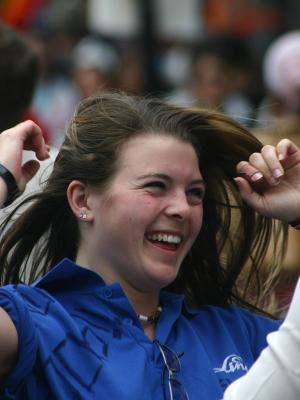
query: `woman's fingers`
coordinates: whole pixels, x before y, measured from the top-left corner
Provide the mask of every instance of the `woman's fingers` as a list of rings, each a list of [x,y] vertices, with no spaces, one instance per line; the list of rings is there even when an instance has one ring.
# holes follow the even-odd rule
[[[39,163],[37,160],[33,160],[22,166],[22,153],[24,149],[33,151],[36,155],[37,159],[42,161],[49,157],[49,146],[46,145],[40,127],[31,120],[27,120],[11,128],[4,131],[0,134],[0,163],[4,165],[14,176],[18,186],[21,191],[25,189],[26,184],[33,176],[39,168]]]
[[[234,179],[239,189],[240,193],[242,197],[250,206],[254,206],[257,199],[259,195],[260,190],[257,190],[256,184],[257,185],[261,185],[260,184],[256,182],[257,183],[250,182],[246,179],[245,179],[241,176],[234,178]]]
[[[284,174],[284,170],[279,159],[277,149],[273,146],[267,145],[262,148],[261,153],[257,152],[251,154],[248,161],[244,161],[240,162],[237,166],[237,173],[245,178],[250,182],[257,185],[259,181],[266,183],[272,186],[279,184],[281,178]]]
[[[281,161],[281,163],[285,170],[288,170],[293,167],[300,163],[300,151],[298,147],[291,141],[288,139],[283,139],[277,144],[276,148],[279,160]]]
[[[285,138],[278,142],[277,146],[276,144],[276,149],[278,156],[279,160],[282,161],[286,159],[289,156],[293,155],[299,151],[298,147],[290,140]]]
[[[237,164],[238,177],[234,179],[242,197],[250,206],[263,215],[289,222],[299,218],[300,190],[300,150],[294,143],[287,139],[283,139],[275,146],[264,146],[261,151],[251,154],[248,161],[243,161]]]
[[[252,189],[259,193],[264,191],[267,185],[268,185],[264,176],[256,167],[252,166],[249,162],[243,161],[237,165],[237,168],[238,176],[244,178],[249,184]],[[235,182],[240,182],[240,180]]]
[[[40,160],[44,160],[49,157],[49,146],[45,144],[45,143],[41,128],[37,124],[30,120],[27,120],[17,125],[12,128],[6,130],[1,134],[3,143],[4,138],[9,137],[9,141],[15,140],[21,144],[22,149],[35,151],[36,157]]]
[[[244,177],[250,182],[254,182],[262,178],[264,176],[263,175],[256,167],[252,166],[249,162],[243,161],[241,161],[237,166],[237,170],[238,174]]]
[[[46,145],[41,128],[36,124],[33,121],[27,120],[22,127],[24,136],[24,150],[31,150],[35,152],[37,158],[42,161],[49,157],[49,152],[50,146]]]
[[[278,157],[278,155],[277,151],[275,147],[270,145],[267,145],[262,148],[261,153],[262,156],[268,168],[271,175],[270,174],[270,179],[274,184],[278,183],[278,179],[284,174],[284,170]]]

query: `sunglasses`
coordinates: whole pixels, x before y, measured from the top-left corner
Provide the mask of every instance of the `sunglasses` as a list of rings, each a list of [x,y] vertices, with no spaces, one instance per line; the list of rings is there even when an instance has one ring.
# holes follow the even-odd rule
[[[164,400],[189,400],[188,394],[183,386],[180,382],[176,377],[176,373],[178,373],[181,369],[181,364],[178,356],[175,352],[165,345],[162,344],[157,340],[154,341],[158,347],[162,356],[165,366],[162,372],[162,383],[164,391]],[[167,389],[165,383],[165,375],[166,369],[168,372],[168,386],[167,384],[169,396],[167,396]]]

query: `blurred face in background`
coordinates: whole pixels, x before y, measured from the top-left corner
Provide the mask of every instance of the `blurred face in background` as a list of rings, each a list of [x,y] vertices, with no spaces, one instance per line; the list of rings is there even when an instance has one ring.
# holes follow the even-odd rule
[[[79,90],[81,95],[83,98],[94,95],[101,90],[107,89],[110,85],[110,81],[106,74],[96,68],[76,68],[73,73],[73,77],[76,84]]]
[[[209,54],[203,54],[197,58],[194,68],[194,75],[193,88],[194,94],[199,104],[204,107],[210,107],[215,108],[220,106],[228,92],[229,86],[229,71],[227,67],[220,57]]]

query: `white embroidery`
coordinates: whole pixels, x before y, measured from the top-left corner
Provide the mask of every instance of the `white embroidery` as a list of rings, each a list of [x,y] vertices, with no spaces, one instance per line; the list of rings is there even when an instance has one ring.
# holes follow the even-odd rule
[[[227,373],[231,373],[236,371],[239,370],[247,371],[248,369],[243,360],[240,356],[235,354],[232,354],[225,358],[223,362],[222,367],[213,369],[215,373],[223,372]]]

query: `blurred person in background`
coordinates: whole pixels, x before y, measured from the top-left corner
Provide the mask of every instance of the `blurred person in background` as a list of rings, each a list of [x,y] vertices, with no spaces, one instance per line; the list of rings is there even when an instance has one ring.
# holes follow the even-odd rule
[[[119,56],[113,44],[104,41],[92,36],[86,36],[80,40],[73,50],[71,58],[72,60],[72,74],[76,87],[78,90],[78,100],[95,94],[100,90],[110,89],[116,87],[116,79],[120,64]]]
[[[132,94],[140,94],[144,93],[145,89],[145,72],[143,62],[140,55],[138,48],[133,48],[127,45],[121,50],[120,61],[120,65],[118,74],[117,79],[117,85],[119,89]]]
[[[242,41],[234,38],[223,36],[225,37],[209,37],[198,44],[194,52],[190,73],[190,78],[184,89],[180,88],[180,91],[175,90],[168,95],[168,100],[174,103],[196,104],[200,106],[212,109],[216,109],[228,115],[244,125],[251,126],[253,115],[253,106],[249,97],[246,92],[248,86],[250,81],[250,66],[249,57],[247,50]]]
[[[259,108],[257,115],[257,128],[265,128],[273,132],[273,135],[297,135],[294,140],[297,140],[300,118],[300,30],[286,33],[280,36],[275,40],[271,44],[267,50],[263,60],[263,79],[266,91],[266,95]]]
[[[64,137],[64,129],[67,120],[71,118],[73,111],[77,101],[77,97],[75,89],[71,79],[67,75],[63,74],[56,69],[49,54],[50,39],[47,34],[32,33],[31,38],[32,44],[35,48],[38,54],[42,70],[41,74],[33,99],[32,108],[44,125],[49,133],[49,143],[55,147],[59,147]]]
[[[46,130],[37,116],[31,109],[31,102],[39,76],[40,69],[38,56],[35,50],[32,46],[29,37],[24,32],[20,32],[2,21],[0,24],[0,95],[3,100],[0,109],[0,132],[20,122],[25,119],[31,119],[40,124],[43,132],[45,141],[48,142],[49,136],[45,134]],[[48,166],[52,163],[57,153],[56,149],[52,148],[50,154],[50,158],[42,164],[39,172],[32,181],[28,184],[26,193],[31,192],[38,188],[44,172],[48,170]],[[32,152],[23,151],[23,163],[37,164],[32,160],[36,158]]]
[[[42,67],[41,76],[36,89],[33,100],[33,109],[49,132],[49,143],[55,147],[59,147],[64,138],[65,123],[72,117],[75,106],[78,100],[78,95],[71,74],[71,55],[75,46],[81,38],[86,33],[85,16],[81,6],[81,2],[74,0],[71,2],[53,0],[46,3],[35,18],[30,29],[32,43],[35,47],[39,55],[40,62]]]
[[[195,100],[192,94],[190,86],[191,81],[192,59],[193,50],[192,47],[180,42],[177,42],[172,44],[169,48],[163,50],[158,62],[158,66],[159,74],[166,87],[167,99],[172,102],[180,104],[193,104]]]
[[[0,132],[19,122],[29,113],[30,106],[34,90],[39,74],[39,65],[37,55],[31,46],[25,36],[15,30],[4,22],[0,22],[0,90],[1,98],[3,99],[0,110]]]

